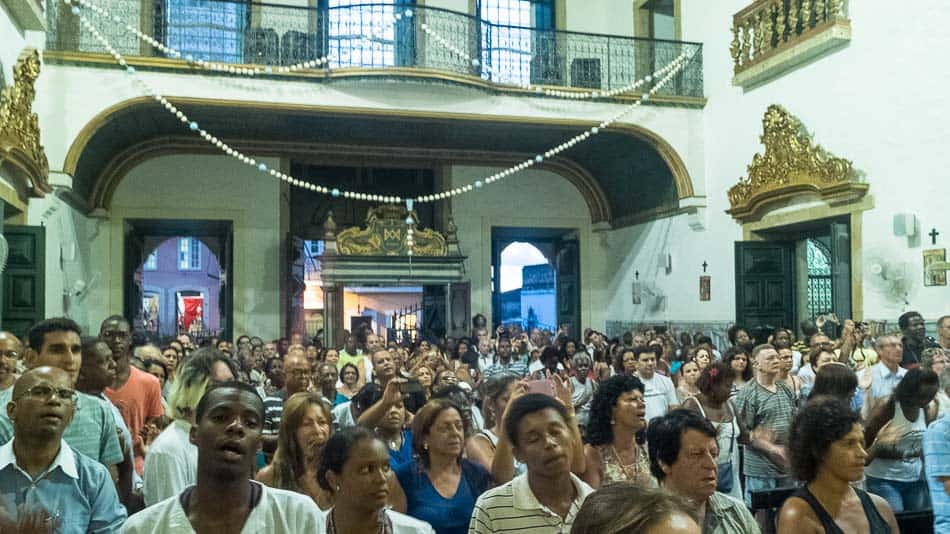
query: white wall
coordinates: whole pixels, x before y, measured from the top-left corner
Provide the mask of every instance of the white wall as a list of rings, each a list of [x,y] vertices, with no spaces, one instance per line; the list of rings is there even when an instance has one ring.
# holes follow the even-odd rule
[[[248,333],[270,339],[278,336],[280,324],[280,297],[279,278],[281,270],[279,247],[281,239],[279,220],[282,205],[279,183],[226,157],[181,155],[150,159],[132,169],[116,190],[109,219],[91,245],[90,253],[96,252],[90,262],[91,270],[103,272],[103,280],[96,289],[105,296],[90,303],[88,310],[90,320],[96,322],[109,314],[122,312],[123,219],[134,218],[232,220],[234,235],[234,272],[229,274],[234,284],[234,334]],[[279,161],[263,158],[262,162],[276,166]]]
[[[480,312],[490,319],[492,306],[491,281],[491,227],[528,227],[578,229],[580,239],[580,256],[582,325],[602,324],[604,320],[603,289],[605,254],[600,237],[592,231],[590,214],[582,196],[566,179],[555,173],[542,170],[530,170],[486,187],[480,192],[460,196],[452,201],[452,210],[463,255],[467,257],[464,269],[472,284],[472,316]],[[469,183],[500,170],[494,168],[465,166],[452,166],[448,173],[452,187]]]
[[[899,13],[887,2],[850,2],[853,36],[850,45],[750,92],[731,86],[732,62],[729,52],[731,15],[749,3],[744,0],[717,1],[685,0],[684,4],[683,39],[704,42],[706,107],[704,130],[710,223],[709,237],[693,240],[697,245],[707,238],[723,244],[722,261],[731,264],[730,242],[740,238],[738,225],[728,223],[725,192],[743,174],[754,153],[760,151],[761,119],[768,104],[780,104],[800,118],[819,143],[835,154],[853,161],[855,168],[865,173],[876,208],[863,214],[865,273],[864,300],[866,318],[895,320],[902,309],[917,309],[930,319],[947,312],[948,287],[923,288],[921,250],[931,248],[929,236],[912,246],[890,232],[893,214],[916,213],[924,234],[934,227],[943,232],[937,246],[946,248],[950,234],[950,216],[945,207],[950,187],[945,170],[946,139],[950,136],[950,124],[941,118],[950,113],[944,90],[950,83],[950,72],[937,66],[941,54],[950,48],[950,34],[938,30],[950,24],[950,11],[938,0],[916,2],[913,13]],[[907,263],[916,288],[907,306],[876,292],[865,260],[873,254]],[[727,278],[733,268],[724,268]],[[714,278],[713,296],[718,292]],[[727,315],[731,307],[720,310]]]

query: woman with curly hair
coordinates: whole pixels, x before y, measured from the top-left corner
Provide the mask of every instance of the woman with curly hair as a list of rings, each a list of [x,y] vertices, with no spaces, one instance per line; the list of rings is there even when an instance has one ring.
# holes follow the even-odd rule
[[[331,506],[330,494],[318,486],[316,474],[324,446],[332,433],[333,418],[329,407],[319,394],[310,392],[299,392],[288,398],[284,405],[279,431],[277,448],[272,463],[257,474],[256,480],[268,486],[309,495],[323,511]]]
[[[779,513],[778,534],[842,534],[846,532],[861,532],[873,534],[889,534],[899,532],[895,516],[884,499],[855,488],[850,484],[861,480],[868,455],[864,448],[864,432],[857,414],[846,404],[835,398],[819,397],[808,402],[792,422],[789,446],[791,467],[795,476],[805,484],[786,500]]]
[[[644,384],[634,375],[618,374],[602,382],[592,400],[587,431],[588,444],[584,447],[585,457],[584,471],[577,474],[592,487],[597,488],[613,482],[631,481],[641,486],[655,487],[657,483],[650,472],[649,459],[644,443],[646,426],[644,392]]]
[[[709,420],[717,430],[719,477],[716,490],[741,500],[742,493],[739,481],[739,441],[742,430],[729,399],[735,375],[733,368],[724,362],[714,362],[701,372],[696,384],[699,394],[686,400],[681,407],[698,413]]]

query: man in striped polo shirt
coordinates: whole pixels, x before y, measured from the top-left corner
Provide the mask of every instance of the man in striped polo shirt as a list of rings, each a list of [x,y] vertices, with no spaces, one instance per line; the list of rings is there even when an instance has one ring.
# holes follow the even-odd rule
[[[482,494],[476,502],[469,528],[469,534],[504,532],[535,533],[568,533],[583,502],[593,489],[570,472],[577,432],[565,406],[554,398],[543,394],[533,393],[514,399],[506,410],[504,428],[507,439],[511,443],[516,459],[526,465],[527,472],[507,483]]]

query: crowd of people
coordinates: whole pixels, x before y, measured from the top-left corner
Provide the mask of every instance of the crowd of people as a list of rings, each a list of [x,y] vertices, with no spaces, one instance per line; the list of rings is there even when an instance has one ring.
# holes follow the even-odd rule
[[[781,533],[899,532],[895,513],[933,509],[935,532],[950,532],[950,417],[950,366],[950,316],[937,320],[937,338],[928,338],[921,314],[908,311],[897,321],[902,332],[871,337],[866,324],[833,319],[802,323],[800,337],[788,329],[729,329],[729,346],[716,346],[707,335],[648,327],[612,338],[591,329],[575,340],[569,332],[523,331],[515,324],[490,333],[477,321],[470,337],[396,342],[371,331],[348,332],[338,348],[298,335],[267,342],[258,337],[194,340],[187,334],[155,344],[139,339],[123,316],[107,317],[95,336],[86,336],[72,319],[52,318],[34,325],[24,339],[0,332],[0,397],[7,409],[0,416],[0,533],[328,532],[332,533],[649,532],[739,534],[776,530]],[[790,493],[773,522],[765,510],[753,509],[754,494],[785,489]]]

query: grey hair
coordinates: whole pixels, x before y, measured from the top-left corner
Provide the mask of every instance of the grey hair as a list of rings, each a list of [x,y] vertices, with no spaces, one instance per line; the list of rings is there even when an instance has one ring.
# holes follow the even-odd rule
[[[876,351],[880,351],[889,337],[895,340],[899,343],[901,343],[901,337],[892,333],[888,333],[877,337],[874,341],[874,347]]]
[[[950,366],[947,366],[941,373],[939,377],[939,386],[942,391],[946,391],[950,386]]]
[[[592,359],[587,353],[582,351],[577,351],[572,358],[572,364],[576,367],[580,361],[585,360],[590,364],[594,363]]]

